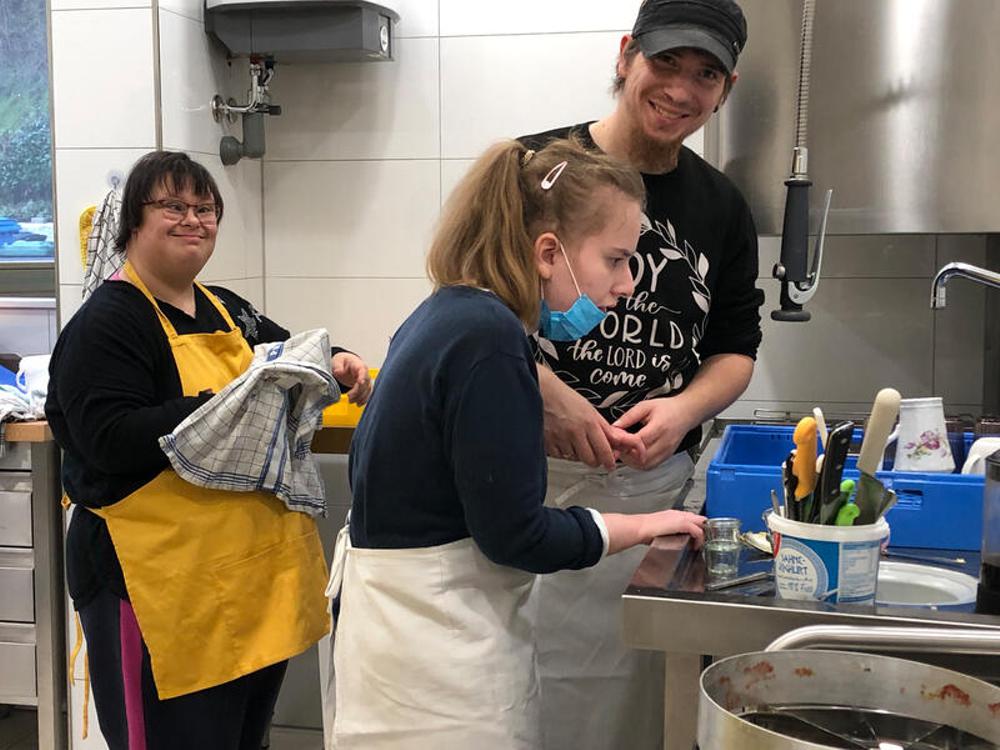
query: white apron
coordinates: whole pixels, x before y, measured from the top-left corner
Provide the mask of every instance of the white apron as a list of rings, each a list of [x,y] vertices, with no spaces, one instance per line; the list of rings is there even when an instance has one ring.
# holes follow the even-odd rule
[[[597,565],[581,570],[567,570],[539,577],[538,587],[539,609],[536,636],[541,684],[541,724],[544,750],[660,750],[663,746],[663,654],[627,648],[623,643],[621,596],[649,548],[641,545],[602,559]],[[695,469],[689,453],[681,452],[654,469],[640,472],[622,466],[610,473],[574,462],[549,459],[547,505],[559,507],[578,505],[604,512],[635,514],[669,509]]]
[[[350,547],[345,527],[338,540],[328,594],[342,593],[333,642],[333,678],[326,698],[334,703],[332,746],[338,750],[537,750],[540,746],[538,687],[534,641],[535,575],[494,564],[485,557],[471,538],[435,547],[411,549],[362,549]]]

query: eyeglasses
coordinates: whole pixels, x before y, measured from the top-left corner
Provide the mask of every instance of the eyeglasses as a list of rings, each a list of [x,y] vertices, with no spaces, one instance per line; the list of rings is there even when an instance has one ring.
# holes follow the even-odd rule
[[[189,209],[193,209],[196,218],[202,225],[213,225],[217,223],[220,213],[219,205],[212,203],[192,204],[176,199],[171,198],[143,202],[143,205],[151,205],[160,209],[169,220],[181,221],[187,214]]]

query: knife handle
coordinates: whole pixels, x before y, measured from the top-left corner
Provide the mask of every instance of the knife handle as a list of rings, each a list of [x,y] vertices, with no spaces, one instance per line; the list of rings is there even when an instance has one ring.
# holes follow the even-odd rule
[[[798,506],[795,500],[795,493],[797,480],[793,473],[793,464],[795,455],[795,451],[791,451],[783,463],[782,470],[786,517],[797,521],[797,514]]]
[[[820,480],[820,494],[823,503],[835,502],[839,496],[842,477],[853,433],[854,426],[853,422],[843,422],[836,425],[828,437],[822,474]]]
[[[867,423],[857,465],[860,471],[873,477],[880,467],[886,442],[898,415],[901,396],[897,390],[890,388],[884,388],[878,392],[874,401],[872,410]]]
[[[816,469],[817,447],[817,425],[814,417],[805,417],[800,420],[792,436],[796,446],[796,454],[792,465],[793,473],[797,480],[797,485],[795,489],[795,499],[800,500],[812,493],[815,489],[817,476]]]

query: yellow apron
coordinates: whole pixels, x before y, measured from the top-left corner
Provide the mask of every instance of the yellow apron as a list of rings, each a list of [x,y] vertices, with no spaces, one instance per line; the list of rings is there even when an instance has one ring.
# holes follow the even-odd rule
[[[304,651],[330,630],[328,603],[324,593],[328,573],[315,521],[303,513],[289,511],[275,496],[261,492],[235,492],[207,489],[186,483],[170,468],[120,502],[92,511],[106,520],[124,575],[127,590],[151,659],[153,676],[161,700],[219,685]],[[217,392],[249,367],[253,354],[223,305],[201,285],[197,285],[225,319],[230,330],[223,332],[178,335],[130,264],[126,263],[123,274],[145,295],[155,309],[169,342],[186,397],[208,389]]]

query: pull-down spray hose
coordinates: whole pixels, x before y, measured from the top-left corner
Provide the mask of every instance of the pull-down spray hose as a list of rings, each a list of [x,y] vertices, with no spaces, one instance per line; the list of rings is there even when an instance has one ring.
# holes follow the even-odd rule
[[[780,309],[772,310],[771,317],[777,321],[806,322],[812,315],[802,307],[814,294],[818,285],[826,223],[833,190],[827,191],[825,207],[814,253],[812,269],[808,268],[808,254],[809,189],[812,183],[808,176],[808,159],[807,136],[815,0],[803,0],[803,9],[796,112],[795,145],[793,152],[791,175],[785,182],[787,189],[782,235],[780,262],[774,268],[773,274],[781,283]]]
[[[801,33],[796,114],[795,143],[792,172],[793,176],[800,173],[804,176],[807,170],[807,150],[808,113],[811,78],[811,68],[813,37],[813,26],[815,11],[815,0],[804,0],[802,28]],[[800,153],[804,154],[800,165],[798,158]]]

